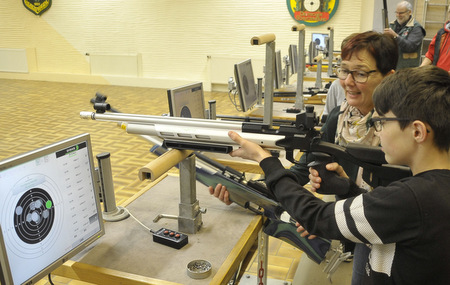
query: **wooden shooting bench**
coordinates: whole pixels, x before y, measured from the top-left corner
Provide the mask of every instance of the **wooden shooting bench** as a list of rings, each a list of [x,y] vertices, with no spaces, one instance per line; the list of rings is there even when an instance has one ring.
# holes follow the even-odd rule
[[[188,235],[189,243],[180,249],[175,249],[152,241],[152,234],[131,217],[118,222],[105,222],[105,235],[98,240],[90,249],[78,255],[53,272],[53,274],[96,284],[129,284],[133,285],[152,284],[226,284],[233,276],[251,248],[257,242],[258,234],[262,228],[263,218],[234,204],[228,206],[210,195],[206,186],[196,182],[197,196],[200,207],[208,210],[202,216],[203,225],[197,233]],[[160,214],[177,215],[180,198],[180,180],[177,175],[165,173],[121,205],[129,210],[134,216],[148,227],[155,231],[163,227],[178,231],[177,219],[162,219],[155,223],[153,220]],[[204,279],[192,279],[187,274],[187,264],[191,261],[200,259],[210,261],[212,268],[211,275]]]

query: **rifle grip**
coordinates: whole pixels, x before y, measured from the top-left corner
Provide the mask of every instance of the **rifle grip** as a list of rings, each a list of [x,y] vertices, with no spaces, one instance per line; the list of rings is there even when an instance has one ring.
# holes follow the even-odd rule
[[[315,191],[320,194],[327,194],[344,195],[348,193],[350,189],[350,182],[348,178],[343,177],[339,176],[336,172],[327,170],[326,167],[327,164],[332,162],[331,158],[330,156],[318,155],[316,161],[309,163],[308,166],[318,171],[322,181],[320,184],[320,188]]]

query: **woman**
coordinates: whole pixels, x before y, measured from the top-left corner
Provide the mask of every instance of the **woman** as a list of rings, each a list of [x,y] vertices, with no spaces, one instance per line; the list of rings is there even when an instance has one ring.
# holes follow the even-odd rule
[[[342,62],[337,72],[340,83],[345,91],[346,99],[342,105],[335,108],[331,111],[321,131],[323,132],[321,140],[345,146],[349,143],[358,143],[366,145],[379,145],[379,139],[373,128],[369,126],[368,122],[374,111],[374,105],[372,99],[373,91],[385,77],[394,74],[398,59],[398,47],[396,42],[391,36],[371,31],[354,35],[343,47],[341,53]],[[364,271],[364,265],[370,251],[363,244],[359,244],[355,247],[352,281],[352,285],[360,284],[360,278]],[[291,167],[292,171],[296,176],[300,184],[303,185],[309,182],[309,170],[308,163],[314,160],[313,154],[306,153],[300,158],[300,163]],[[348,161],[340,160],[339,164],[343,167],[348,176],[360,186],[367,189],[368,185],[362,181],[362,171],[358,166]],[[231,204],[226,188],[219,184],[215,188],[209,187],[210,193],[227,204]]]

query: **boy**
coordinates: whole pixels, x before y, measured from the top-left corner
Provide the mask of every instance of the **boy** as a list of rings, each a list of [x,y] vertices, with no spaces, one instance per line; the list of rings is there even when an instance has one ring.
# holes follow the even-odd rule
[[[230,153],[231,156],[237,156],[257,161],[265,172],[267,185],[281,204],[309,233],[331,239],[347,240],[359,243],[371,244],[371,253],[365,269],[364,284],[448,284],[450,277],[450,159],[449,151],[450,139],[450,78],[447,72],[433,66],[404,69],[384,79],[373,95],[374,104],[379,116],[372,119],[380,134],[382,148],[389,163],[410,166],[413,176],[392,183],[386,187],[378,187],[367,194],[353,184],[344,199],[334,203],[326,203],[317,198],[297,183],[296,178],[292,173],[284,168],[277,158],[273,157],[259,146],[243,139],[236,132],[229,132],[230,137],[242,147]],[[312,186],[316,188],[320,188],[320,177],[311,169]],[[342,168],[330,163],[327,169],[334,170],[345,177]],[[220,190],[221,185],[217,185],[216,190]]]

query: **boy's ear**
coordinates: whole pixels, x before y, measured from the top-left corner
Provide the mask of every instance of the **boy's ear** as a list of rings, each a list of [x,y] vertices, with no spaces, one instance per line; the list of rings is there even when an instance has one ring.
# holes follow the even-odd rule
[[[421,143],[425,141],[427,138],[429,134],[429,132],[426,125],[422,121],[416,120],[412,122],[412,126],[414,134],[414,139],[415,139],[417,143]]]

